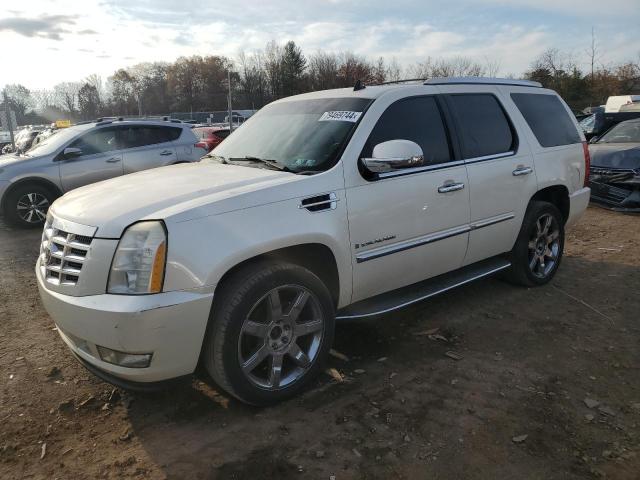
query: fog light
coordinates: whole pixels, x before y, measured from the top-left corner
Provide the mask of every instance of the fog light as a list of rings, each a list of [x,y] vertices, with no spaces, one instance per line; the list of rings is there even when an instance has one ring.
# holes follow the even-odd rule
[[[116,351],[101,346],[97,346],[98,351],[102,360],[108,363],[129,368],[145,368],[149,366],[151,361],[152,355],[151,353],[147,354],[133,354]]]

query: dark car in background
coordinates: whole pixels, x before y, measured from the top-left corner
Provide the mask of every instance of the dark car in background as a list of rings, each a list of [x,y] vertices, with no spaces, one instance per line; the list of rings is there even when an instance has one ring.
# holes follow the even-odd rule
[[[589,144],[591,160],[590,178],[591,196],[592,201],[619,211],[640,212],[640,118],[619,123],[610,129],[604,134]]]
[[[222,142],[230,133],[229,128],[221,127],[210,127],[197,127],[192,130],[196,136],[200,141],[205,143],[207,148],[207,152],[209,152]]]
[[[640,111],[628,110],[610,113],[605,112],[604,109],[597,109],[590,115],[579,121],[579,124],[583,131],[587,140],[589,140],[602,135],[614,126],[621,122],[637,118],[640,118]]]

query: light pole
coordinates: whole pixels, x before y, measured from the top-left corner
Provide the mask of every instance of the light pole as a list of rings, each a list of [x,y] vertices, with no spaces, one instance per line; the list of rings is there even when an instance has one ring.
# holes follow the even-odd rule
[[[228,71],[228,77],[227,81],[228,85],[228,117],[229,129],[231,133],[233,127],[232,112],[232,106],[231,85],[231,73],[229,69]]]
[[[13,129],[13,123],[7,94],[6,93],[6,87],[3,91],[4,104],[5,108],[6,123],[8,126],[9,133],[13,151],[15,152],[16,146],[15,148],[15,143]]]

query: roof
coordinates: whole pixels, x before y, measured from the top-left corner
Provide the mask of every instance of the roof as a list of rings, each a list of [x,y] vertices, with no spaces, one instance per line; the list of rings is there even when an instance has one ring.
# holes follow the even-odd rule
[[[405,83],[399,82],[377,85],[373,85],[357,90],[352,87],[337,89],[317,91],[284,98],[276,102],[284,102],[294,100],[329,98],[339,98],[343,97],[375,99],[387,92],[391,90],[402,89],[410,89],[435,87],[439,85],[486,85],[509,86],[543,88],[539,82],[524,80],[497,78],[473,77],[448,77],[446,78],[433,78],[426,81],[420,80],[409,80]]]

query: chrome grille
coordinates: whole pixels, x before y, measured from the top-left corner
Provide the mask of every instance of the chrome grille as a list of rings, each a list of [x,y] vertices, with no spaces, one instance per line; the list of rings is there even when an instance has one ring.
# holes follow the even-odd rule
[[[73,286],[77,284],[92,241],[91,237],[77,234],[63,230],[54,227],[50,217],[45,224],[40,247],[40,267],[43,279],[50,284],[57,285]]]

